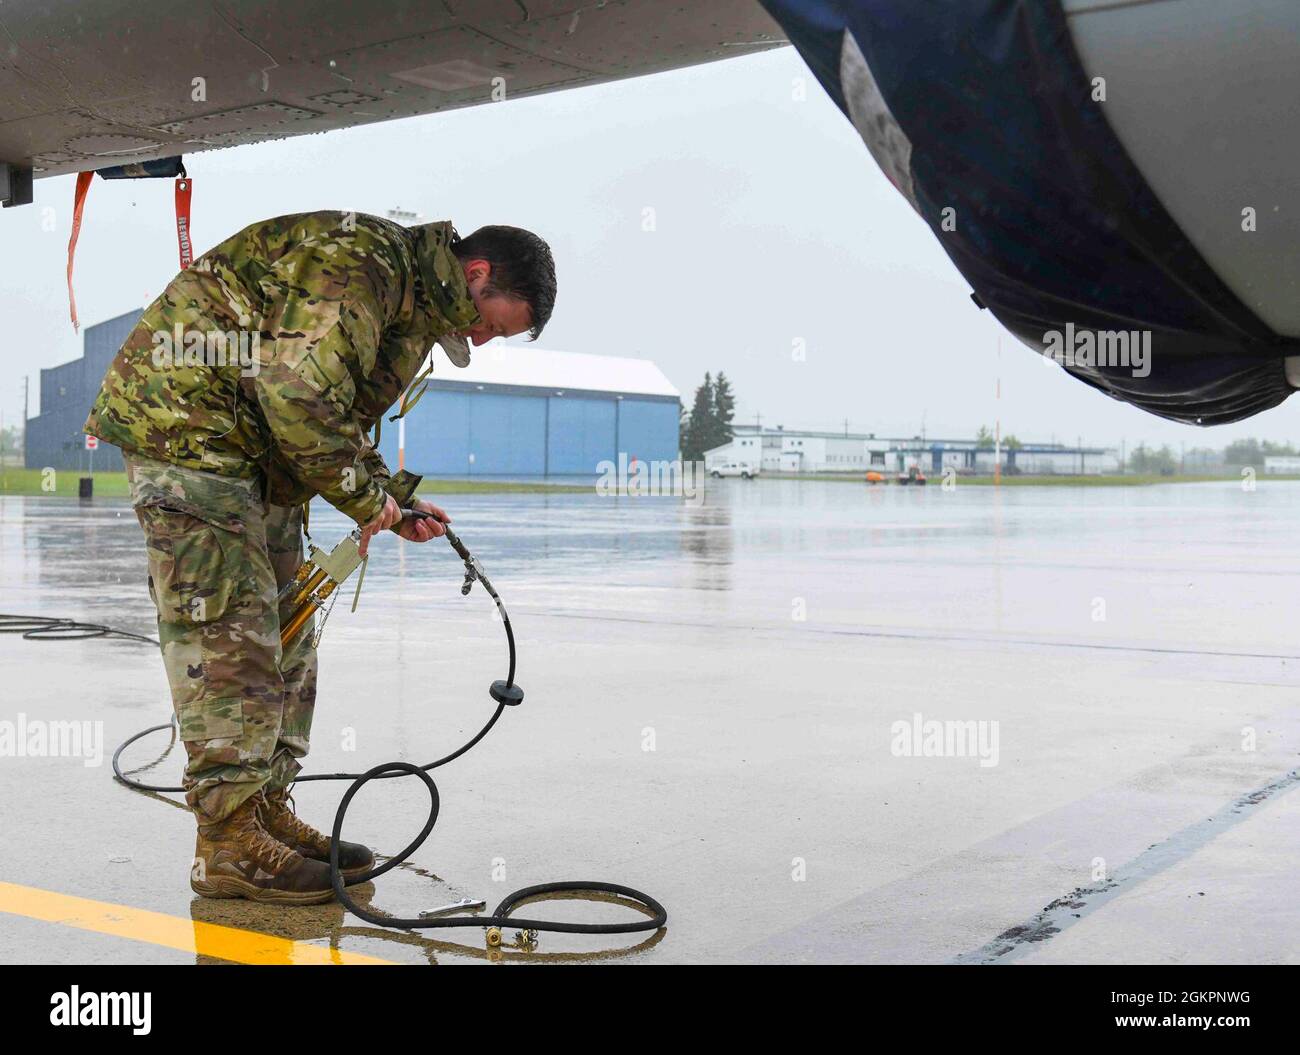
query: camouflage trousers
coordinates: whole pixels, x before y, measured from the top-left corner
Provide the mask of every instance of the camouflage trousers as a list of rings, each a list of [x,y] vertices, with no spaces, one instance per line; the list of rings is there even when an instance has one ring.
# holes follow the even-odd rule
[[[183,781],[188,804],[201,824],[222,820],[263,787],[271,791],[292,783],[308,750],[316,687],[317,664],[310,622],[282,654],[279,625],[291,612],[277,609],[277,594],[303,561],[301,508],[270,505],[261,498],[260,484],[127,455],[126,463],[132,501],[147,543],[150,593],[157,609],[159,637],[175,713],[188,758]]]

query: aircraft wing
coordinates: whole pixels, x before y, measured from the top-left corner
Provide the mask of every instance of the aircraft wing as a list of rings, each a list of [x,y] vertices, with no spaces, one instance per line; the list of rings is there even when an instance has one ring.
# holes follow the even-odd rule
[[[19,205],[33,178],[102,168],[503,100],[723,59],[784,44],[784,34],[755,0],[711,0],[699,4],[668,0],[469,0],[364,2],[337,0],[99,0],[81,3],[0,6],[0,198]]]

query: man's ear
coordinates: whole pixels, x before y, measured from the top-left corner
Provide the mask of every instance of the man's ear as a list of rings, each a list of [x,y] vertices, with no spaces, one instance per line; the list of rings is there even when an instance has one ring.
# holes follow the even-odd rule
[[[489,261],[481,258],[476,258],[465,262],[464,267],[467,281],[472,282],[489,278],[491,274],[491,266]]]

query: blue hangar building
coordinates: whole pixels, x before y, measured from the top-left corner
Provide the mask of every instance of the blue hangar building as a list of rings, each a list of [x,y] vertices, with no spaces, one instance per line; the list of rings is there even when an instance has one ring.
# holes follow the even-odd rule
[[[119,449],[102,443],[92,455],[84,449],[85,435],[82,428],[110,363],[142,314],[142,309],[137,309],[83,329],[83,356],[51,368],[41,369],[39,386],[40,414],[25,422],[25,466],[30,469],[50,468],[85,472],[89,468],[99,471],[122,471],[124,466]]]
[[[403,466],[422,475],[467,477],[595,476],[602,461],[664,461],[676,460],[679,450],[679,393],[651,360],[544,350],[525,345],[489,345],[473,350],[470,366],[458,369],[435,349],[435,371],[421,400],[400,423],[383,422],[380,450],[391,469]]]
[[[541,350],[532,346],[490,345],[473,350],[471,366],[459,370],[435,347],[436,368],[427,391],[407,417],[398,423],[383,422],[380,448],[393,469],[400,463],[423,475],[491,477],[595,476],[603,460],[670,461],[679,455],[679,393],[651,360]],[[29,468],[47,467],[84,471],[91,465],[81,429],[108,365],[142,313],[137,309],[85,329],[83,357],[40,372],[40,414],[26,421],[26,463]],[[95,471],[123,469],[119,450],[102,443],[92,459]],[[404,441],[403,458],[399,458],[399,443]]]

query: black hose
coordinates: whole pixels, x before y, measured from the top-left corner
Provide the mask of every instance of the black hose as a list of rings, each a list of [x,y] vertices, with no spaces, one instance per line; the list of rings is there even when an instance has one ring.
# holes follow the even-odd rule
[[[643,892],[617,884],[586,881],[565,881],[522,888],[506,896],[490,916],[477,915],[404,918],[378,914],[357,904],[348,894],[339,867],[339,848],[345,814],[354,796],[372,779],[412,775],[423,780],[430,797],[429,816],[423,828],[413,841],[396,856],[353,880],[355,884],[369,881],[397,866],[422,845],[435,826],[440,807],[440,797],[435,783],[425,768],[398,761],[378,765],[357,778],[344,794],[338,806],[331,835],[330,874],[335,896],[348,911],[372,924],[403,929],[434,929],[475,926],[496,929],[512,925],[526,930],[608,935],[658,930],[666,924],[667,913],[661,904]],[[594,924],[516,918],[509,916],[515,906],[541,894],[606,893],[619,895],[644,907],[650,914],[649,918],[630,923]],[[489,944],[499,944],[500,936],[489,931]]]
[[[504,689],[495,682],[491,694],[499,703],[490,720],[476,736],[456,751],[423,767],[400,761],[382,763],[363,774],[323,775],[313,779],[353,779],[338,806],[331,835],[330,874],[335,896],[348,911],[372,924],[405,929],[433,929],[476,926],[489,928],[489,944],[500,944],[500,927],[515,926],[525,930],[593,934],[619,934],[658,930],[666,924],[667,914],[662,905],[645,893],[616,884],[568,881],[523,888],[506,896],[490,917],[478,915],[402,918],[377,914],[357,904],[347,893],[339,866],[339,847],[345,814],[354,796],[371,780],[416,775],[425,785],[431,799],[428,819],[417,837],[397,855],[352,881],[358,883],[374,879],[403,862],[425,842],[436,824],[441,799],[429,771],[461,756],[481,740],[497,721],[508,702],[517,704],[523,697],[513,682],[518,657],[511,623],[503,602],[479,565],[452,530],[444,524],[445,536],[466,564],[467,574],[462,593],[467,593],[473,581],[480,581],[500,612],[507,639],[509,663]],[[650,918],[623,924],[587,924],[512,918],[508,915],[517,904],[546,893],[616,893],[646,908]]]
[[[509,659],[508,675],[504,682],[494,682],[490,695],[499,702],[492,715],[475,736],[451,753],[420,767],[403,761],[384,762],[363,773],[330,773],[299,775],[295,782],[352,780],[337,809],[331,834],[330,877],[336,898],[350,912],[373,925],[411,930],[480,926],[488,930],[489,945],[500,944],[499,928],[513,925],[524,930],[609,935],[658,930],[667,924],[667,912],[657,900],[642,892],[618,884],[589,881],[562,881],[523,888],[505,896],[490,916],[474,915],[404,918],[381,915],[357,904],[347,893],[339,866],[339,845],[346,812],[354,796],[371,780],[417,776],[425,785],[430,797],[430,813],[418,836],[399,853],[352,881],[358,883],[369,881],[399,865],[424,844],[436,825],[441,797],[429,772],[459,758],[479,743],[494,726],[507,706],[522,701],[522,692],[514,683],[517,657],[515,641],[508,613],[495,589],[458,537],[445,527],[448,539],[466,564],[465,594],[474,581],[480,581],[500,611],[507,639]],[[517,918],[510,915],[516,906],[547,895],[610,894],[625,898],[648,913],[648,918],[629,923],[591,924]],[[26,640],[63,640],[113,636],[159,645],[158,640],[103,625],[56,618],[0,614],[0,633],[21,633]],[[151,792],[184,792],[184,787],[145,784],[122,773],[120,758],[125,749],[151,733],[175,728],[175,719],[137,732],[117,747],[111,759],[115,779],[133,789]]]
[[[153,638],[99,624],[81,622],[63,618],[10,614],[0,614],[0,633],[20,633],[26,640],[74,640],[112,636],[157,645],[158,641]]]

